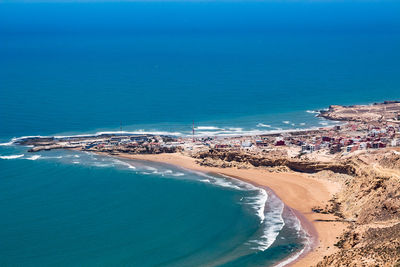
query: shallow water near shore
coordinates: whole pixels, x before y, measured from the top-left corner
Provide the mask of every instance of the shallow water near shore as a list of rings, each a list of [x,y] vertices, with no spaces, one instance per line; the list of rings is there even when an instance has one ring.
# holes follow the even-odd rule
[[[291,214],[284,216],[283,203],[273,195],[262,189],[235,179],[208,174],[196,173],[173,166],[140,161],[124,160],[82,152],[66,151],[50,151],[32,155],[25,152],[26,147],[0,147],[2,176],[0,180],[0,206],[3,214],[0,223],[0,261],[0,265],[45,266],[66,266],[77,265],[94,266],[108,264],[115,266],[200,266],[248,266],[271,265],[303,249],[307,240],[299,227],[297,219]]]
[[[115,3],[90,3],[34,4],[0,0],[0,266],[45,266],[267,266],[295,256],[304,249],[305,240],[299,231],[297,219],[270,192],[229,178],[191,172],[167,165],[118,159],[68,151],[52,151],[33,154],[27,152],[28,148],[13,146],[10,141],[14,137],[42,135],[74,135],[121,130],[136,133],[190,134],[193,120],[197,136],[221,136],[255,134],[277,131],[329,126],[336,123],[315,117],[315,110],[334,104],[364,104],[400,98],[400,79],[398,64],[400,60],[399,3],[395,1],[382,1],[365,4],[360,1],[303,1],[289,1],[283,5],[277,1],[220,1],[191,1]]]

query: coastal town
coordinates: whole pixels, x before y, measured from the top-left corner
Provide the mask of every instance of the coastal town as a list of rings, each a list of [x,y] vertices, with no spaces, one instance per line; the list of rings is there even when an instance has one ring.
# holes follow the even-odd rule
[[[27,138],[17,141],[21,144],[35,145],[29,150],[33,152],[45,150],[65,148],[96,152],[105,152],[114,155],[120,153],[143,154],[173,153],[178,152],[192,155],[212,149],[217,150],[242,151],[247,153],[260,155],[273,153],[277,153],[293,158],[306,158],[322,161],[328,161],[337,156],[344,156],[362,151],[382,149],[388,147],[400,147],[400,103],[394,101],[374,105],[365,112],[365,106],[353,106],[345,108],[338,106],[331,106],[327,111],[321,111],[318,116],[342,122],[332,127],[324,127],[316,129],[286,131],[279,133],[267,133],[259,135],[245,136],[197,136],[193,127],[193,135],[184,137],[158,135],[117,133],[94,136],[77,136],[57,138],[53,137]],[[358,116],[363,113],[363,117]]]

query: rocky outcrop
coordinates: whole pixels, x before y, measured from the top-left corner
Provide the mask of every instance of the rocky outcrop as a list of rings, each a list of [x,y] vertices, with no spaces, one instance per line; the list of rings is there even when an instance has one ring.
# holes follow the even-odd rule
[[[81,146],[77,145],[70,145],[52,144],[43,144],[35,146],[28,150],[28,152],[37,152],[45,150],[62,149],[71,149],[76,148]]]
[[[317,264],[316,267],[331,266],[400,266],[400,223],[383,228],[379,227],[372,227],[361,233],[358,233],[356,229],[353,229],[344,233],[336,244],[341,250],[335,254],[325,257],[324,260]]]
[[[293,171],[308,173],[314,173],[325,170],[329,170],[338,173],[353,175],[357,172],[352,165],[345,162],[341,163],[316,162],[312,161],[294,159],[286,157],[262,156],[239,151],[225,150],[212,149],[206,152],[201,152],[194,156],[196,157],[200,165],[224,167],[230,167],[242,164],[248,165],[254,167],[286,167]]]
[[[321,110],[319,116],[330,120],[341,121],[353,121],[369,123],[374,122],[386,120],[391,120],[396,119],[400,111],[400,101],[386,101],[382,103],[376,103],[372,105],[356,105],[348,106],[332,105],[326,110]]]
[[[152,154],[171,153],[175,153],[179,151],[179,148],[175,147],[150,146],[130,147],[121,146],[118,146],[110,148],[92,149],[84,149],[82,150],[100,152],[105,152],[113,154],[123,153],[132,154]]]
[[[397,175],[396,168],[399,168],[397,155],[390,151],[388,152],[382,151],[375,153],[367,153],[363,155],[353,157],[349,161],[356,169],[356,175],[352,177],[347,177],[344,183],[343,189],[335,196],[335,201],[340,204],[340,214],[345,217],[348,221],[354,221],[350,229],[345,233],[341,237],[336,245],[341,249],[338,252],[327,257],[316,266],[400,266],[400,176]]]

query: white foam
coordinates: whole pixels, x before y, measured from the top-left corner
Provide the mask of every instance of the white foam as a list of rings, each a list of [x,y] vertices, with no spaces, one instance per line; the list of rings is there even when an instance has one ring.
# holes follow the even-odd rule
[[[72,161],[73,164],[80,164],[80,162],[78,161]]]
[[[270,196],[265,189],[257,187],[251,184],[225,175],[220,175],[228,178],[226,179],[213,176],[199,172],[194,173],[207,178],[198,180],[205,183],[210,183],[214,185],[240,190],[252,191],[256,190],[256,196],[243,197],[239,200],[247,205],[250,205],[255,211],[260,220],[260,224],[263,224],[263,232],[261,236],[255,240],[249,241],[253,249],[264,251],[270,247],[275,241],[285,224],[282,214],[283,214],[284,204],[279,198],[272,194],[271,201],[270,201],[273,206],[269,212],[265,213],[265,206]],[[267,215],[268,220],[265,219]]]
[[[258,195],[254,197],[246,197],[245,199],[247,204],[250,204],[256,211],[257,216],[260,218],[260,224],[262,224],[264,222],[265,218],[265,213],[264,215],[265,207],[266,203],[268,199],[268,195],[266,191],[267,190],[261,189],[258,190]]]
[[[60,159],[64,157],[61,156],[55,156],[53,157],[49,156],[45,156],[41,158],[44,159]]]
[[[14,155],[4,156],[0,156],[0,159],[15,159],[20,158],[24,156],[24,154],[20,154],[18,155]]]
[[[303,249],[287,259],[281,262],[276,265],[273,266],[276,267],[283,267],[288,265],[299,258],[301,254],[303,254],[305,250],[305,248],[303,248]]]
[[[271,125],[260,123],[259,124],[258,122],[257,127],[263,127],[270,128],[271,126]]]
[[[222,129],[214,126],[199,126],[194,129],[201,130],[220,130]]]
[[[26,158],[29,160],[36,160],[42,157],[40,156],[42,155],[33,155],[33,156]]]
[[[242,188],[229,181],[225,180],[226,179],[221,179],[215,178],[213,182],[212,180],[212,184],[227,188],[230,188],[238,190],[243,190]]]
[[[136,167],[124,161],[118,160],[119,159],[114,159],[114,162],[121,165],[128,167],[130,169],[136,169]]]
[[[287,124],[291,123],[289,122],[291,121],[282,121],[282,123]]]
[[[74,155],[75,158],[80,158],[80,156],[78,155]]]
[[[329,125],[329,123],[324,121],[319,122],[320,125],[325,125],[323,126]]]
[[[300,123],[301,126],[303,126],[307,124],[303,122],[304,123]]]
[[[307,113],[314,114],[319,114],[320,112],[313,110],[306,110]]]
[[[11,141],[4,143],[0,143],[0,146],[9,146],[13,145],[13,141]]]
[[[264,223],[263,228],[263,232],[261,236],[255,240],[248,241],[249,244],[256,245],[252,249],[263,251],[267,250],[275,241],[280,232],[285,224],[282,214],[283,214],[284,205],[275,195],[271,195],[271,199],[269,201],[270,205],[272,205],[271,209],[264,215],[265,204],[267,200],[268,194],[266,198],[261,195],[260,198],[260,202],[256,204],[259,205],[259,215],[261,207],[263,209],[263,213],[264,219],[261,221]],[[265,201],[263,207],[261,203],[261,199]],[[265,218],[266,217],[269,219],[265,220]]]
[[[110,164],[104,163],[95,162],[94,161],[93,166],[98,167],[112,167],[113,165],[114,164]],[[76,161],[73,161],[74,164]]]
[[[299,234],[301,234],[305,241],[304,240],[304,245],[303,249],[292,255],[288,258],[283,261],[282,261],[277,264],[273,266],[275,267],[281,267],[286,266],[298,259],[302,254],[311,250],[311,240],[307,233],[306,233],[304,229],[301,228],[301,225],[299,219],[295,216],[293,216],[289,218],[294,218],[295,222],[294,221],[294,226]]]
[[[230,177],[228,178],[221,178],[206,174],[201,172],[191,171],[191,172],[195,173],[199,176],[202,176],[208,178],[206,179],[201,179],[198,181],[205,182],[205,180],[206,180],[212,184],[215,185],[222,187],[238,190],[243,190],[245,189],[241,187],[232,182]]]
[[[239,132],[243,131],[243,128],[238,128],[232,127],[234,128],[228,128],[228,130],[233,131],[239,131]]]
[[[179,132],[175,132],[161,131],[147,131],[143,129],[138,129],[140,130],[132,131],[108,131],[98,132],[94,135],[96,136],[108,134],[111,135],[113,134],[118,135],[124,134],[133,135],[143,134],[152,135],[169,135],[178,136],[183,135]],[[93,134],[89,134],[85,136],[93,136]]]
[[[170,175],[178,177],[182,176],[186,175],[185,174],[181,172],[176,172],[178,173],[173,173]]]

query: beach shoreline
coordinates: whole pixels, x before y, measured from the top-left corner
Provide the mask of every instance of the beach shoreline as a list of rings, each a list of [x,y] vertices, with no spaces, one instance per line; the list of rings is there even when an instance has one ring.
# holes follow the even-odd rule
[[[266,188],[278,197],[284,204],[286,208],[290,209],[300,222],[301,227],[306,233],[310,241],[303,250],[300,255],[291,255],[280,263],[286,263],[280,266],[311,266],[323,259],[324,256],[334,253],[337,249],[334,245],[337,241],[337,237],[342,233],[346,226],[344,222],[337,222],[332,214],[322,214],[312,212],[312,208],[318,206],[324,206],[331,199],[333,192],[328,187],[338,190],[337,185],[331,182],[314,179],[299,173],[270,173],[265,170],[253,168],[249,169],[225,168],[201,166],[195,162],[195,159],[178,153],[168,154],[135,155],[129,154],[110,155],[106,153],[99,153],[99,154],[128,159],[147,161],[170,164],[182,168],[193,171],[220,174],[247,182],[264,189]]]

